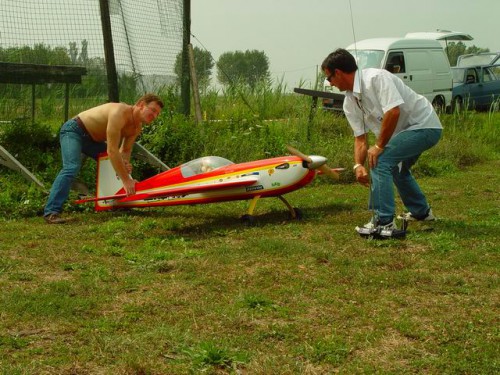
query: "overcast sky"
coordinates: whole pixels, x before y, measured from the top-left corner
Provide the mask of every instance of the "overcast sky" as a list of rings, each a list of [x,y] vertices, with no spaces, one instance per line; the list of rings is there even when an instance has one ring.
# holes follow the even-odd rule
[[[298,86],[300,81],[304,81],[303,87],[313,87],[317,69],[326,55],[338,47],[345,47],[354,41],[349,0],[191,0],[191,41],[193,45],[208,49],[216,60],[224,52],[240,50],[263,50],[270,60],[272,77],[284,78],[288,89]],[[431,31],[442,29],[465,32],[475,39],[464,43],[468,46],[474,45],[494,51],[500,51],[500,40],[498,28],[498,21],[500,13],[500,0],[351,0],[355,40],[379,37],[402,37],[408,32]]]

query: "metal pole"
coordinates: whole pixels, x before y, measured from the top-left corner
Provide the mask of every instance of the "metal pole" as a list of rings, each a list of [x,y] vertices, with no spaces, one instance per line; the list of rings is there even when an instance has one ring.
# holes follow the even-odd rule
[[[103,35],[105,57],[107,74],[108,88],[108,97],[110,102],[119,102],[118,79],[114,54],[112,35],[110,13],[108,0],[99,0],[100,5],[102,29]]]
[[[198,83],[196,73],[193,48],[191,44],[188,44],[189,50],[190,69],[193,94],[194,105],[195,109],[196,121],[198,123],[202,122],[202,116],[200,100],[199,95]]]
[[[35,108],[36,104],[35,87],[35,83],[33,83],[32,86],[32,124],[36,123],[35,122]]]
[[[69,83],[65,83],[65,96],[64,115],[64,121],[65,123],[68,119],[69,115]]]
[[[189,56],[188,47],[190,43],[190,15],[191,11],[190,0],[183,0],[183,38],[182,61],[181,91],[181,95],[183,106],[183,112],[187,117],[190,113],[190,88],[189,65]]]

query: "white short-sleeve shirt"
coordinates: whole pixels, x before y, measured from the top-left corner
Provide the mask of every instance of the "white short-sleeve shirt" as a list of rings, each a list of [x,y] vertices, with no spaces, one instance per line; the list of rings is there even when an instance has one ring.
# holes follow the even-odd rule
[[[393,136],[402,131],[430,128],[441,129],[442,125],[431,103],[423,96],[418,94],[404,84],[401,79],[386,70],[369,68],[355,73],[353,91],[347,91],[343,106],[345,114],[354,132],[354,136],[359,136],[371,131],[378,137],[381,128],[381,124],[384,113],[399,105],[400,115]]]

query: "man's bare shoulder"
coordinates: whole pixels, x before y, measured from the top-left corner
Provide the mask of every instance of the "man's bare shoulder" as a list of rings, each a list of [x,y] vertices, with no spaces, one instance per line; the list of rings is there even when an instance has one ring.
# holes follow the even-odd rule
[[[95,141],[102,141],[106,140],[107,128],[120,129],[126,126],[131,113],[131,106],[123,103],[107,103],[89,109],[82,112],[78,115],[84,124],[87,130]]]
[[[124,103],[106,103],[101,105],[91,108],[80,113],[80,117],[84,117],[91,116],[89,117],[100,116],[98,117],[105,115],[106,117],[111,114],[114,114],[124,112],[130,109],[130,106]]]

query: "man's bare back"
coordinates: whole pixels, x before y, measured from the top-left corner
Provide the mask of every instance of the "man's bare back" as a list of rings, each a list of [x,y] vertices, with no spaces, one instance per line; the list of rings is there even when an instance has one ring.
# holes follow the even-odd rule
[[[78,116],[82,121],[86,129],[94,141],[99,142],[107,141],[107,131],[109,126],[120,129],[122,137],[129,137],[134,136],[140,133],[140,127],[133,115],[133,106],[123,103],[108,103],[89,109],[80,113]]]

